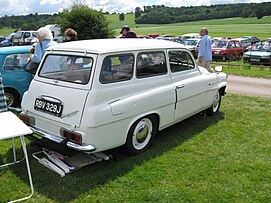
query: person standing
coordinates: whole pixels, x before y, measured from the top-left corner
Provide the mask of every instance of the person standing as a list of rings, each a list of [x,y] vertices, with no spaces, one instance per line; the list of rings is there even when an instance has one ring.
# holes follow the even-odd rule
[[[123,35],[119,38],[126,38],[127,33],[130,32],[130,27],[127,25],[123,25],[125,26],[122,26],[120,33],[121,34]]]
[[[35,47],[33,57],[32,55],[31,61],[35,63],[40,63],[44,54],[46,49],[51,46],[57,44],[57,42],[53,41],[53,38],[51,30],[47,29],[49,28],[42,27],[37,30],[38,36],[38,42]]]
[[[69,28],[65,30],[64,35],[66,39],[65,38],[65,42],[72,41],[77,41],[78,40],[77,36],[77,32],[73,29],[71,28]]]
[[[200,31],[201,39],[199,43],[199,47],[198,56],[197,65],[201,66],[208,70],[208,71],[212,73],[215,72],[211,67],[210,65],[212,60],[212,41],[210,37],[208,35],[208,30],[206,27],[202,27]]]

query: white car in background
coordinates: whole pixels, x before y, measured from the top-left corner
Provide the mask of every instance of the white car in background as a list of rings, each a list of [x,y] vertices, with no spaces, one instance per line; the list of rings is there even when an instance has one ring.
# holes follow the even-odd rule
[[[186,48],[190,50],[194,57],[195,58],[197,58],[198,50],[199,46],[200,38],[191,38],[184,40],[182,43]]]
[[[202,37],[197,33],[188,33],[190,34],[186,34],[182,35],[181,40],[184,41],[188,39],[194,38],[192,39],[196,38],[199,39]]]
[[[38,35],[37,31],[17,31],[13,37],[12,41],[13,45],[13,46],[18,45],[30,45],[38,41],[37,40]]]

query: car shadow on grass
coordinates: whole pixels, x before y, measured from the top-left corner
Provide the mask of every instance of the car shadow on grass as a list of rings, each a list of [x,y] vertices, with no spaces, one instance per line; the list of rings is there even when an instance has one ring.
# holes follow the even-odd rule
[[[224,113],[221,112],[214,116],[204,118],[198,114],[163,130],[157,133],[156,139],[152,146],[145,152],[136,156],[129,156],[124,154],[122,150],[116,149],[110,151],[114,158],[109,161],[105,161],[84,167],[77,171],[71,173],[62,178],[57,174],[49,170],[38,162],[30,155],[38,149],[27,144],[35,192],[32,200],[50,200],[60,202],[66,202],[75,200],[80,196],[84,195],[84,193],[89,193],[96,188],[97,188],[128,173],[135,167],[142,164],[142,163],[160,156],[185,142],[193,137],[197,136],[209,126],[213,125],[224,119]],[[28,178],[25,169],[25,164],[21,163],[17,166],[9,168],[22,180],[28,185]],[[12,161],[12,151],[10,149],[9,156]]]

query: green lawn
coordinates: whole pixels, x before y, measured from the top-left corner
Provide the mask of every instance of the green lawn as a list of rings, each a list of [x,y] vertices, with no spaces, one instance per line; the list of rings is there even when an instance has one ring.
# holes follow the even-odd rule
[[[220,114],[212,117],[203,118],[197,115],[164,130],[158,133],[156,141],[152,147],[144,153],[133,157],[125,156],[120,151],[115,152],[117,159],[86,167],[63,178],[47,169],[32,158],[30,159],[35,191],[34,195],[28,202],[161,202],[242,202],[271,202],[271,175],[270,171],[271,165],[271,139],[270,135],[271,129],[271,102],[267,99],[234,95],[226,95],[223,99]],[[6,202],[12,197],[21,197],[23,192],[28,192],[27,179],[24,169],[24,163],[17,166],[13,166],[0,170],[1,179],[0,184],[0,202]],[[0,142],[1,161],[7,156],[11,158],[11,150],[5,153],[9,145],[5,140]],[[29,153],[35,149],[28,144]]]
[[[242,60],[238,61],[224,61],[226,62],[220,61],[213,61],[212,64],[213,69],[216,66],[222,66],[223,68],[223,72],[225,72],[229,74],[245,76],[254,77],[270,78],[271,80],[271,68],[270,66],[258,65],[251,65],[247,63],[245,65]]]
[[[15,31],[15,29],[7,28],[2,28],[4,29],[0,29],[0,36],[7,36]]]
[[[115,15],[107,15],[107,18],[110,22],[110,28],[115,30],[116,35],[119,35],[119,30],[122,25],[127,25],[131,26],[132,30],[140,35],[144,35],[153,33],[164,34],[169,34],[180,35],[194,32],[198,33],[201,27],[204,26],[208,27],[210,36],[215,37],[229,36],[230,37],[238,37],[247,35],[258,36],[261,40],[271,36],[271,16],[266,16],[261,19],[253,18],[232,18],[226,19],[210,20],[190,22],[170,24],[161,24],[163,25],[155,24],[135,24],[134,19],[134,14],[125,14],[125,20],[121,21],[118,19],[119,15]]]

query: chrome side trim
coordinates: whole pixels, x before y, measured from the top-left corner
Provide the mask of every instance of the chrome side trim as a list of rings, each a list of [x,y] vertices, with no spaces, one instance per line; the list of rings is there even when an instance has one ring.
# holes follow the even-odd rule
[[[97,149],[96,146],[92,145],[80,145],[68,140],[68,139],[51,134],[46,133],[31,126],[28,127],[34,132],[32,133],[34,133],[43,137],[59,144],[61,144],[65,145],[70,148],[79,151],[86,151],[91,152],[96,150]]]

